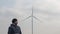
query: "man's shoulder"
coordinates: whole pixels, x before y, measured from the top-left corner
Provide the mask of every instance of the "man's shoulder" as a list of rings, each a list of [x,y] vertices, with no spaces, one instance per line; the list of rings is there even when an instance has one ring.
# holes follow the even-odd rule
[[[10,25],[9,28],[12,28]]]
[[[10,25],[9,28],[12,28],[10,29],[14,28],[14,27]]]

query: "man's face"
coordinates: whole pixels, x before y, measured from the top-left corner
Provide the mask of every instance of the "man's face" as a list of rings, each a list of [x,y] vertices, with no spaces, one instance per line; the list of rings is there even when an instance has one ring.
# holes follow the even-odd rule
[[[18,21],[15,21],[15,25],[19,24],[18,23]]]

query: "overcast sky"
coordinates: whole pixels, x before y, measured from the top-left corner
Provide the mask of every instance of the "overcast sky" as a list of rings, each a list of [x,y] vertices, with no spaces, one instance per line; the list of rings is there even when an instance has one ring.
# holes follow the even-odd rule
[[[38,18],[40,21],[39,21],[35,19],[34,20],[34,34],[60,34],[60,0],[0,0],[0,25],[1,29],[0,30],[0,34],[5,34],[3,33],[7,34],[8,28],[11,23],[12,18],[17,18],[19,22],[19,27],[20,25],[23,33],[23,34],[31,34],[31,18],[27,19],[26,21],[22,22],[20,21],[31,15],[32,10],[32,6],[33,6],[33,10],[34,16]],[[29,33],[27,33],[27,32],[28,32]]]

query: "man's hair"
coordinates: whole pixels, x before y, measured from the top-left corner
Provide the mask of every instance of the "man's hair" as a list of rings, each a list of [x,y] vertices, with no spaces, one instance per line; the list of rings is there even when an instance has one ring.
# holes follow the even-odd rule
[[[14,23],[18,20],[15,18],[13,20],[12,18],[12,23]]]

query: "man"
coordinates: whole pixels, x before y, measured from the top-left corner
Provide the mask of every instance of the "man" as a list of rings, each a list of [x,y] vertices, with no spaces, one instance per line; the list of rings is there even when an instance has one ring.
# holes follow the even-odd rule
[[[8,34],[22,34],[20,27],[17,25],[18,23],[17,19],[15,17],[12,21],[12,23],[9,28],[8,30]]]

